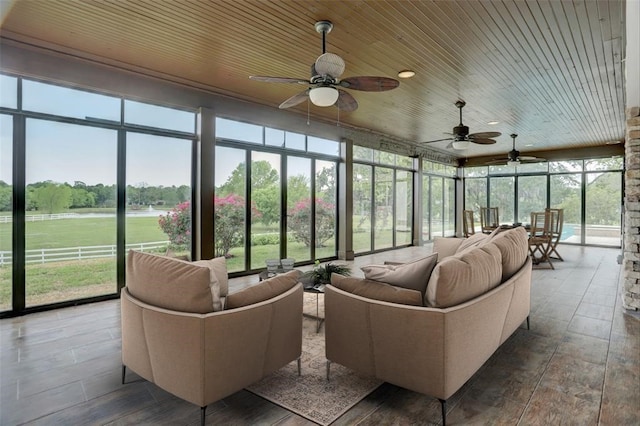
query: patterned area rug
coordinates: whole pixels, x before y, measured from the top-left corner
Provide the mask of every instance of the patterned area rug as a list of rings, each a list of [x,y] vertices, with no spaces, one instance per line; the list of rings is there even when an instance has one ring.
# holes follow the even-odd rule
[[[331,364],[330,382],[326,380],[326,364],[324,340],[324,326],[316,333],[317,320],[308,316],[316,316],[316,294],[305,293],[302,354],[302,375],[298,377],[296,361],[291,363],[255,384],[246,389],[284,408],[321,425],[329,425],[383,383],[373,378],[363,377],[338,364]],[[321,294],[318,299],[319,316],[324,317],[323,297]]]

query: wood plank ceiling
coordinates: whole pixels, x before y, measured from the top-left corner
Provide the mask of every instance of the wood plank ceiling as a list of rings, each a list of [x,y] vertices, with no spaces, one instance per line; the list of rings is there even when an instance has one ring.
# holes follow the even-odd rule
[[[59,0],[55,1],[17,1],[5,13],[0,34],[5,41],[14,40],[104,62],[276,108],[284,100],[302,90],[303,86],[249,81],[249,74],[308,78],[310,66],[321,52],[322,38],[314,29],[314,22],[325,19],[333,21],[334,29],[327,37],[327,51],[340,55],[346,62],[345,76],[373,75],[396,78],[398,71],[411,68],[417,74],[392,91],[379,93],[350,91],[360,105],[355,112],[341,112],[338,120],[352,126],[369,129],[424,148],[420,142],[443,138],[459,122],[455,100],[464,99],[463,121],[473,132],[502,131],[496,145],[475,145],[467,151],[453,151],[446,141],[429,145],[458,157],[501,156],[511,149],[510,133],[518,133],[518,148],[523,152],[596,147],[618,142],[624,139],[624,0],[446,1],[266,1],[262,0],[168,1],[144,0],[113,1],[93,0],[83,1]],[[311,117],[337,121],[337,109],[310,106]],[[293,109],[307,115],[306,101]]]

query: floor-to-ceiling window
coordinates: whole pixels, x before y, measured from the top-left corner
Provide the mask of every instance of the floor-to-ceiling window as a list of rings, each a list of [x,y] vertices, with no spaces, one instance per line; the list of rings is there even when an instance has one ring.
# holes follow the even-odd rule
[[[354,176],[353,191],[353,240],[354,252],[358,254],[408,245],[412,243],[413,201],[413,180],[414,172],[413,160],[407,157],[356,145],[353,150],[354,154],[353,172]]]
[[[455,235],[456,231],[456,204],[455,200],[456,188],[455,182],[456,172],[456,168],[451,166],[426,160],[423,160],[422,167],[422,237],[424,241],[432,240],[436,237],[449,236]]]
[[[0,186],[0,311],[22,311],[46,305],[65,304],[115,295],[124,283],[124,257],[128,247],[164,254],[174,241],[190,239],[191,209],[186,207],[183,226],[177,230],[173,221],[171,230],[162,226],[160,215],[174,209],[191,199],[191,167],[195,134],[195,113],[130,101],[120,97],[29,79],[2,75],[1,124]],[[182,251],[190,255],[192,245],[187,241]],[[12,194],[18,194],[18,203],[13,209]],[[12,263],[20,273],[14,276],[11,272]]]
[[[623,157],[614,157],[603,159],[554,161],[513,166],[472,167],[464,169],[465,181],[465,208],[476,210],[479,200],[500,208],[500,223],[511,223],[514,217],[516,222],[529,223],[531,212],[543,210],[548,207],[563,209],[563,230],[560,241],[568,243],[616,246],[621,246],[622,185]],[[482,193],[483,180],[490,189],[488,195]]]
[[[226,256],[229,272],[251,271],[264,268],[267,259],[294,258],[296,263],[309,263],[317,259],[331,259],[337,256],[337,169],[339,150],[339,142],[217,117],[216,121],[215,184],[215,250],[217,255]]]

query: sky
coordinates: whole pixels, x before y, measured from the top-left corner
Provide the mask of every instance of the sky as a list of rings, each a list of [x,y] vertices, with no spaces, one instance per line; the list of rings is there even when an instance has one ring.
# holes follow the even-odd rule
[[[109,185],[116,183],[117,131],[108,129],[30,118],[26,121],[26,184],[42,181],[66,182],[73,185],[75,181],[81,181],[88,185],[102,184]],[[191,144],[189,140],[127,132],[127,183],[134,185],[144,183],[150,186],[191,185]],[[23,109],[75,118],[120,123],[121,98],[61,87],[23,79]],[[124,100],[125,122],[129,123],[188,132],[195,130],[195,114],[191,112]],[[247,141],[262,145],[263,127],[219,118],[216,124],[218,136]],[[12,121],[9,115],[0,115],[0,179],[8,183],[12,182]],[[239,163],[244,161],[244,151],[219,148],[216,164],[216,185],[224,183]],[[304,135],[266,128],[266,146],[284,146],[304,152]],[[16,81],[14,77],[0,75],[0,105],[16,108]],[[309,175],[309,161],[288,161],[289,174]],[[328,143],[320,139],[309,137],[309,149],[337,150],[337,142]],[[279,171],[279,154],[253,152],[253,161],[267,160]]]

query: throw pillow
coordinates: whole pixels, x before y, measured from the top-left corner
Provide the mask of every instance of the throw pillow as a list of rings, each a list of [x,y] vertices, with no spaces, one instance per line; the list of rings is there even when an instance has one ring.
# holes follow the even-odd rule
[[[500,250],[502,257],[502,281],[505,281],[512,277],[522,266],[526,261],[529,254],[528,247],[528,235],[524,227],[518,227],[513,229],[501,232],[492,239],[491,243],[495,244]]]
[[[127,257],[126,284],[132,296],[146,303],[166,309],[184,312],[199,313],[209,313],[213,311],[213,302],[210,287],[210,269],[171,258],[130,250]]]
[[[457,248],[456,253],[457,254],[476,247],[480,246],[484,242],[488,241],[490,235],[481,233],[476,233],[463,240],[459,247]]]
[[[434,269],[428,284],[425,297],[425,306],[444,308],[454,306],[476,297],[486,292],[500,284],[502,275],[501,268],[501,251],[493,244],[486,245],[449,257],[440,262]]]
[[[422,294],[418,291],[395,286],[381,282],[358,278],[344,276],[336,274],[332,274],[331,279],[331,285],[348,292],[357,295],[371,299],[406,305],[422,306]]]
[[[364,274],[365,278],[369,280],[378,281],[409,289],[418,290],[423,296],[431,274],[436,264],[438,254],[434,253],[429,256],[406,263],[398,265],[371,265],[360,267]]]
[[[293,270],[286,273],[280,274],[254,285],[236,293],[229,294],[226,299],[226,309],[232,309],[253,304],[267,300],[277,296],[287,291],[295,286],[298,282],[301,272],[297,270]]]
[[[433,245],[433,253],[438,253],[438,262],[444,258],[455,254],[457,249],[464,240],[465,239],[460,238],[440,237],[435,237]]]
[[[217,257],[210,259],[206,260],[202,260],[191,262],[194,264],[201,266],[205,266],[211,269],[213,279],[214,274],[220,286],[220,296],[228,296],[228,276],[225,257]]]

